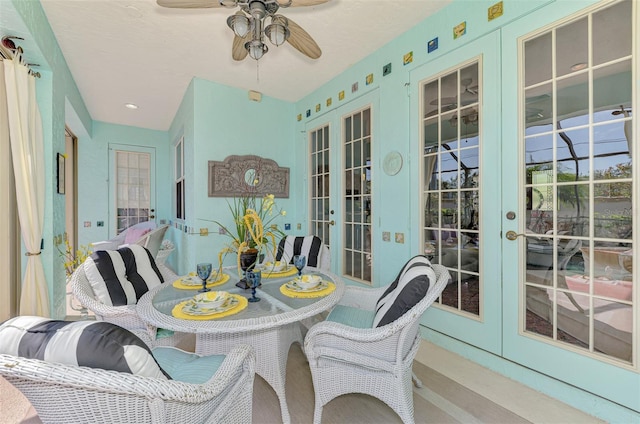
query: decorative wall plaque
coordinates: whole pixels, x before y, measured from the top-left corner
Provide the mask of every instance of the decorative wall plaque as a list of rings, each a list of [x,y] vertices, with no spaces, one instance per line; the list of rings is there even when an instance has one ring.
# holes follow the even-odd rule
[[[253,155],[234,155],[226,157],[224,161],[208,161],[208,197],[232,197],[246,195],[250,193],[259,196],[271,194],[279,198],[289,198],[289,168],[281,167],[273,160]]]

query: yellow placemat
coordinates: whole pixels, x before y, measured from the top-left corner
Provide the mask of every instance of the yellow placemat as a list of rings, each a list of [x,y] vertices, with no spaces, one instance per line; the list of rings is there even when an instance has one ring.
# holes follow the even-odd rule
[[[326,282],[328,286],[324,289],[316,291],[306,292],[293,291],[286,287],[286,283],[280,286],[280,292],[286,296],[294,298],[309,298],[322,297],[327,295],[331,293],[335,290],[336,286],[333,282]]]
[[[234,294],[229,294],[238,300],[238,304],[234,307],[226,311],[207,315],[192,315],[184,313],[182,309],[189,300],[178,303],[172,310],[172,316],[182,319],[193,320],[209,320],[216,319],[232,315],[237,313],[241,311],[247,307],[248,303],[247,298],[240,295]]]
[[[173,287],[180,289],[185,289],[194,290],[201,289],[203,285],[186,285],[181,283],[182,279],[179,279],[173,282]],[[229,280],[230,276],[227,274],[222,274],[222,277],[214,282],[209,282],[206,287],[209,288],[221,285],[225,283]]]
[[[289,265],[289,268],[283,271],[273,272],[267,272],[264,270],[262,270],[262,277],[265,278],[278,278],[292,276],[298,273],[298,269],[291,265]]]

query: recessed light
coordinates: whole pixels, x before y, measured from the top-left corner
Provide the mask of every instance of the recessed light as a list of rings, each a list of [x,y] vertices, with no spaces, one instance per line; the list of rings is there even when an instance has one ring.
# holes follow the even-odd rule
[[[136,104],[130,103],[126,103],[125,106],[126,108],[136,110],[134,109],[138,109],[138,106]]]
[[[588,65],[584,62],[580,62],[575,64],[570,67],[571,71],[577,71],[585,69]]]

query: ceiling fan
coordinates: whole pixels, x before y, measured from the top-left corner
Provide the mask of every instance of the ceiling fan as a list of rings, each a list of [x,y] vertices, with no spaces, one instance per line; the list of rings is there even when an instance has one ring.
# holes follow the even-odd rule
[[[460,100],[456,97],[442,97],[440,100],[443,107],[448,107],[449,109],[453,109],[457,107],[459,101],[460,101],[462,107],[478,101],[478,85],[471,86],[473,80],[470,78],[465,78],[460,81],[460,83],[464,88],[459,96]],[[432,105],[438,105],[438,99],[436,98],[429,103]]]
[[[321,49],[308,33],[292,20],[276,13],[280,8],[309,6],[313,6],[327,2],[331,0],[156,0],[159,6],[170,8],[184,8],[188,9],[197,8],[240,7],[238,11],[227,19],[227,24],[235,33],[232,45],[232,56],[234,60],[241,61],[248,55],[257,61],[269,50],[264,41],[265,36],[271,43],[277,46],[281,45],[286,41],[296,49],[310,58],[315,59],[321,57]]]

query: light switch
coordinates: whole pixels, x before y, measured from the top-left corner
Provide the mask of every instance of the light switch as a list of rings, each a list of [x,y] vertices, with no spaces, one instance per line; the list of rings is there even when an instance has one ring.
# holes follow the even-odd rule
[[[404,242],[404,233],[395,233],[395,242],[398,243],[403,244]]]

